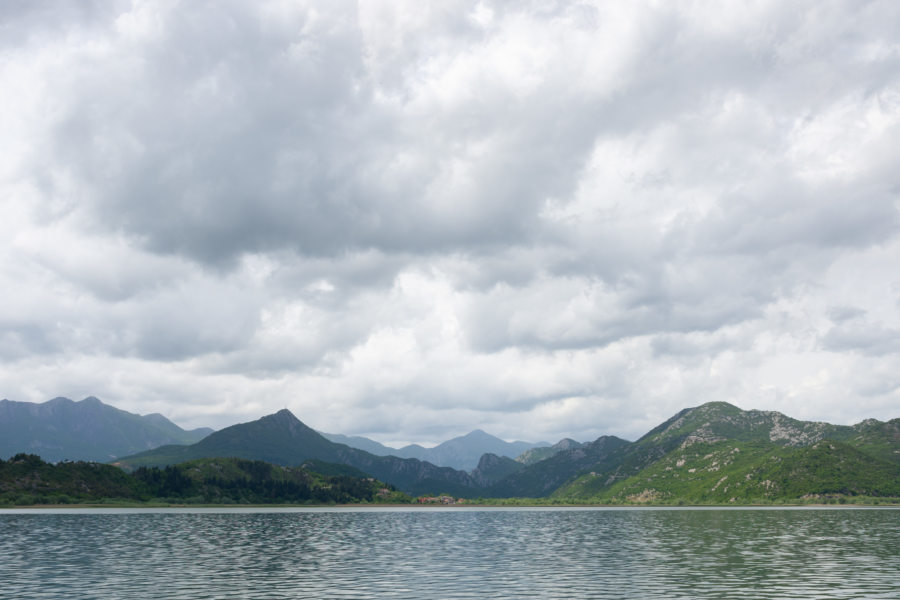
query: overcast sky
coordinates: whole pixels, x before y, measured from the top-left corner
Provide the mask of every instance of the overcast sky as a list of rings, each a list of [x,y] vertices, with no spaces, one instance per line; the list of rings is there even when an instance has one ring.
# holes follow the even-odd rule
[[[132,413],[160,412],[184,427],[223,427],[287,408],[312,427],[329,432],[365,435],[386,443],[434,443],[479,428],[509,440],[590,440],[607,433],[634,439],[682,408],[716,400],[839,424],[900,417],[900,2],[878,2],[570,2],[49,2],[11,0],[0,3],[0,398],[34,402],[92,395]]]

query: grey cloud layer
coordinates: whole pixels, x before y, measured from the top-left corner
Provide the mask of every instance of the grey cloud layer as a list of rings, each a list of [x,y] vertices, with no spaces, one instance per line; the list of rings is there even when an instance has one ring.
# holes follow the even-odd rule
[[[634,434],[685,405],[713,398],[834,420],[887,415],[897,398],[898,277],[885,266],[897,257],[900,105],[900,7],[888,2],[703,7],[692,3],[472,4],[230,3],[5,5],[2,77],[21,94],[3,101],[10,164],[0,169],[4,214],[18,229],[3,248],[1,278],[20,292],[4,309],[0,354],[20,367],[6,394],[38,399],[67,393],[64,379],[84,381],[86,394],[126,395],[136,408],[162,397],[199,425],[212,413],[202,395],[221,396],[224,415],[289,406],[320,419],[322,429],[385,432],[405,414],[393,439],[410,439],[435,419],[460,432],[479,426],[518,438],[517,427],[544,439],[573,432]],[[111,370],[135,369],[112,384],[74,365],[107,360]],[[42,356],[69,366],[42,385],[28,382]],[[852,380],[862,355],[879,360]],[[843,403],[854,395],[869,398],[858,408]]]

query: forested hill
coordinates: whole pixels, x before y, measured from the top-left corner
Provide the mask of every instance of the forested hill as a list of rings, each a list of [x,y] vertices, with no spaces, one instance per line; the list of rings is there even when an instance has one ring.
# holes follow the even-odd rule
[[[283,467],[259,461],[230,458],[201,459],[163,468],[143,467],[130,474],[112,465],[84,462],[46,463],[35,455],[19,454],[6,461],[0,460],[0,505],[16,505],[127,502],[238,504],[256,504],[403,503],[412,500],[388,485],[358,473],[331,475],[319,471],[342,467],[317,464],[294,467]]]

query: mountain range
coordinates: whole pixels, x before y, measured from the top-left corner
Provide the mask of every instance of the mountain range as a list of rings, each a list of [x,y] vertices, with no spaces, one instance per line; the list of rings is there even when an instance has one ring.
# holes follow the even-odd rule
[[[566,439],[552,446],[533,447],[514,458],[494,452],[483,453],[469,472],[418,459],[376,454],[330,440],[308,427],[287,410],[213,432],[206,430],[185,431],[158,415],[139,416],[114,409],[91,397],[80,402],[58,399],[39,405],[0,401],[0,448],[8,454],[22,452],[40,454],[50,460],[73,458],[72,451],[97,452],[100,438],[118,440],[119,447],[139,450],[102,450],[94,460],[108,461],[131,472],[140,467],[162,467],[207,458],[238,458],[291,467],[307,464],[328,475],[357,477],[365,474],[412,495],[443,493],[470,498],[544,498],[552,502],[653,503],[747,503],[858,496],[869,498],[900,498],[900,419],[883,422],[872,419],[850,426],[796,420],[777,412],[742,409],[720,401],[684,409],[634,442],[607,435],[585,444]],[[451,449],[468,440],[496,444],[497,438],[477,431],[444,444]],[[161,439],[172,443],[152,448]],[[510,445],[499,439],[501,452]],[[68,456],[58,455],[66,444]]]
[[[42,403],[16,402],[0,399],[0,459],[22,452],[38,454],[46,461],[79,460],[106,462],[123,456],[172,444],[189,445],[199,441],[215,430],[208,428],[184,430],[159,414],[139,415],[115,408],[92,396],[78,402],[61,397]],[[547,443],[507,442],[479,429],[465,435],[448,440],[432,448],[413,444],[400,448],[392,448],[365,437],[334,434],[321,434],[327,439],[380,456],[392,455],[402,458],[416,458],[434,465],[468,471],[475,469],[482,455],[489,453],[515,458],[525,451],[551,448]]]
[[[477,467],[482,456],[486,454],[515,458],[526,452],[544,448],[552,448],[548,442],[533,443],[521,441],[507,442],[477,428],[468,434],[450,439],[432,448],[427,448],[417,444],[408,445],[401,448],[392,448],[365,437],[335,434],[321,433],[326,439],[381,456],[393,455],[402,458],[413,458],[429,462],[438,466],[451,467],[458,470],[471,471]],[[547,455],[553,454],[552,449]]]
[[[228,427],[192,445],[163,447],[121,459],[116,464],[128,469],[175,464],[196,458],[233,456],[291,466],[312,458],[352,466],[413,495],[442,492],[469,497],[549,497],[564,501],[599,501],[612,503],[669,502],[715,503],[773,501],[778,499],[838,495],[877,497],[900,497],[900,418],[884,423],[871,418],[851,427],[800,421],[776,412],[745,411],[724,402],[713,402],[681,411],[634,442],[607,435],[586,444],[566,443],[553,455],[529,464],[493,454],[484,454],[471,474],[422,461],[374,454],[331,441],[304,425],[287,409],[249,423]]]
[[[59,397],[43,403],[34,403],[0,400],[0,459],[24,452],[40,455],[45,461],[80,460],[107,462],[116,458],[167,444],[192,444],[212,433],[213,429],[203,428],[186,431],[159,414],[137,415],[105,404],[95,397],[88,397],[78,402]]]

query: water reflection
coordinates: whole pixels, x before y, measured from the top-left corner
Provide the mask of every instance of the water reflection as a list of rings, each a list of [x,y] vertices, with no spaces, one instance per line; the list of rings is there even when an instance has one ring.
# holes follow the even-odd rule
[[[0,514],[0,596],[7,598],[191,598],[743,598],[900,598],[900,510],[554,510],[338,511],[286,512],[128,512],[57,514]]]

